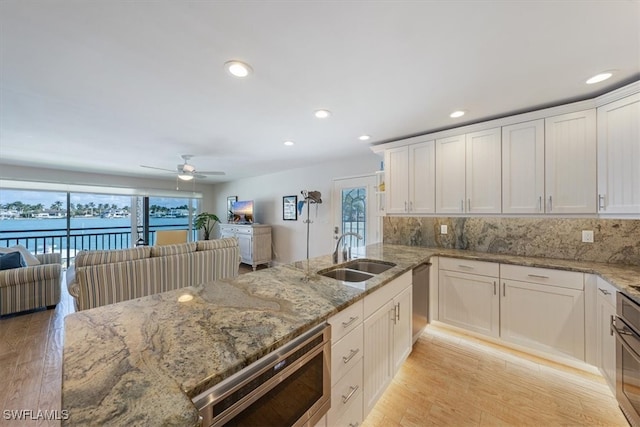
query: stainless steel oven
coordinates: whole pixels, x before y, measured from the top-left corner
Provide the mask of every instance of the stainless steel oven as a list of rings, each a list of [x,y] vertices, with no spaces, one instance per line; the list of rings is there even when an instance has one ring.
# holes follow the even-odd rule
[[[619,405],[632,427],[640,427],[640,305],[619,291],[617,294],[616,317],[612,322],[611,328],[616,336],[616,395]]]
[[[257,361],[193,399],[203,420],[202,426],[314,426],[330,408],[331,381],[330,377],[331,345],[330,325],[322,324],[309,331],[296,339]]]

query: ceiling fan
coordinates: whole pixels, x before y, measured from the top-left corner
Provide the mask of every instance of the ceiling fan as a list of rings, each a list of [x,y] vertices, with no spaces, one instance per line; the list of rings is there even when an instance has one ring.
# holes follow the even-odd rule
[[[141,167],[169,172],[176,173],[178,178],[187,181],[191,180],[195,178],[206,178],[207,176],[218,175],[225,175],[225,172],[219,171],[198,171],[193,165],[188,163],[189,160],[195,156],[188,154],[184,154],[180,156],[185,162],[181,164],[178,164],[175,170],[168,169],[151,166],[144,165],[140,165]]]

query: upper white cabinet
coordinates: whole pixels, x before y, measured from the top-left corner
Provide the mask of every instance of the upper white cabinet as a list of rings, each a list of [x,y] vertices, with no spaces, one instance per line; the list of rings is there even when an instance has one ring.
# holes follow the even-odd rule
[[[388,213],[393,214],[412,213],[416,214],[435,213],[435,141],[427,141],[407,146],[385,150],[386,180],[386,186],[385,193],[387,205],[386,209]]]
[[[436,140],[436,211],[439,213],[464,213],[465,185],[465,135],[457,136]]]
[[[636,94],[600,107],[597,111],[598,133],[598,212],[604,214],[640,214],[640,94]]]
[[[544,189],[544,119],[509,125],[502,128],[502,212],[512,214],[527,214],[544,213],[544,202],[545,198]]]
[[[551,117],[545,119],[545,182],[546,202],[545,212],[556,214],[596,213],[596,109],[588,110]]]
[[[453,137],[436,140],[436,213],[501,213],[501,135],[500,128],[496,128]]]

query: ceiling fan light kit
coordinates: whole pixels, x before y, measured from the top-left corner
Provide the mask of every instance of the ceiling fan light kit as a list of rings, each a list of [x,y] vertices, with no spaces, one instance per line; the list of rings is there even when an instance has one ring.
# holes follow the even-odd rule
[[[144,165],[140,165],[141,167],[151,169],[159,170],[176,174],[177,178],[184,181],[190,181],[195,178],[199,178],[201,179],[205,178],[209,175],[225,175],[225,173],[221,171],[197,171],[195,166],[188,163],[189,160],[194,156],[190,154],[184,154],[180,156],[185,162],[177,165],[175,170]]]

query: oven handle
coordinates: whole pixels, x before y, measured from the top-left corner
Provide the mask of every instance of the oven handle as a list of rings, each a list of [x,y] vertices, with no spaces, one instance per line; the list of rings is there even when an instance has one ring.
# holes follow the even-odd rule
[[[612,318],[611,327],[611,331],[615,334],[617,339],[623,346],[634,358],[638,362],[640,362],[640,356],[627,342],[623,336],[629,336],[636,340],[640,342],[640,338],[635,334],[631,331],[624,330],[620,330],[615,324]]]

